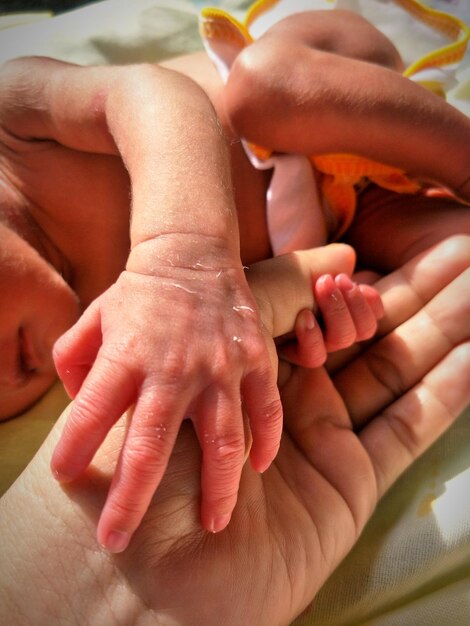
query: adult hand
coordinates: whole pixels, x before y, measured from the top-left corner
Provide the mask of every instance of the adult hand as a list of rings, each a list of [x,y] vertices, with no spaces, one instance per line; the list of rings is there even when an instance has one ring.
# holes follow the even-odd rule
[[[467,381],[470,373],[467,285],[469,258],[468,240],[463,237],[444,242],[378,283],[387,313],[381,323],[380,336],[359,354],[357,346],[345,355],[337,371],[301,370],[286,364],[280,382],[285,414],[285,431],[275,463],[261,476],[245,465],[238,502],[228,529],[214,536],[200,529],[198,513],[200,490],[198,474],[201,453],[190,424],[185,422],[164,478],[141,525],[125,553],[111,557],[95,547],[95,523],[105,499],[126,426],[124,421],[115,428],[84,477],[63,490],[48,476],[47,460],[58,434],[58,429],[2,503],[5,577],[2,621],[6,622],[22,606],[22,624],[32,624],[47,600],[49,625],[74,617],[83,623],[93,623],[99,613],[100,624],[123,623],[236,624],[285,625],[301,612],[355,543],[381,496],[399,475],[453,422],[470,400]],[[27,607],[22,602],[25,585],[31,591]],[[32,564],[41,563],[41,580]],[[262,311],[269,309],[269,302],[263,299]],[[28,517],[21,515],[23,505],[28,507]],[[23,528],[33,520],[33,528]]]
[[[195,515],[198,489],[194,482],[190,450],[193,442],[191,433],[185,433],[152,508],[151,521],[119,561],[136,586],[146,586],[144,600],[157,611],[163,606],[182,623],[220,624],[221,615],[229,623],[286,624],[305,607],[355,543],[380,498],[401,473],[452,423],[470,401],[467,381],[470,370],[468,315],[469,304],[465,289],[469,276],[468,237],[445,242],[376,284],[383,297],[386,313],[377,340],[351,360],[346,360],[330,375],[322,368],[308,370],[289,367],[281,373],[281,392],[285,415],[285,430],[280,450],[273,467],[260,476],[245,467],[237,507],[227,532],[212,538],[199,532]],[[146,559],[146,573],[134,566]],[[148,557],[149,541],[155,549]],[[159,595],[152,605],[152,594]]]

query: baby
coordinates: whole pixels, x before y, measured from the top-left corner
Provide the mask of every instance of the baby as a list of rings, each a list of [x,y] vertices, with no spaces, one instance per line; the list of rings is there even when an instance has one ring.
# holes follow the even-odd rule
[[[251,294],[243,267],[273,254],[266,214],[266,195],[272,172],[251,167],[239,138],[282,152],[312,155],[339,151],[357,153],[402,168],[420,180],[435,180],[469,200],[470,121],[438,97],[396,73],[397,53],[370,25],[353,14],[339,13],[337,21],[320,12],[286,19],[241,53],[225,86],[204,54],[173,60],[159,66],[75,67],[48,59],[22,59],[2,69],[0,97],[2,156],[2,293],[6,299],[27,277],[39,285],[30,301],[20,297],[18,312],[4,323],[19,384],[1,405],[4,417],[21,409],[47,388],[53,374],[46,357],[53,341],[81,316],[55,346],[56,367],[75,404],[51,464],[60,480],[73,480],[84,471],[113,423],[129,406],[135,406],[114,480],[97,529],[100,542],[114,553],[125,549],[163,474],[182,419],[191,417],[203,451],[201,517],[204,527],[216,533],[228,524],[235,502],[245,454],[245,418],[253,439],[249,457],[254,468],[264,472],[277,452],[282,428],[282,411],[276,386],[273,348],[261,327],[257,303]],[[453,232],[470,232],[468,211],[459,201],[426,195],[404,196],[371,185],[360,192],[356,215],[345,236],[354,243],[361,265],[386,272]],[[292,293],[279,276],[290,311],[281,332],[290,331],[300,310],[296,326],[298,348],[287,347],[287,356],[309,365],[320,365],[326,352],[371,336],[382,311],[375,291],[349,281],[353,263],[342,256],[325,269],[332,275],[318,280],[315,268],[310,268],[316,299],[325,324],[324,342],[309,309],[313,306],[311,287]],[[318,204],[310,244],[323,245],[338,233],[336,218],[327,205]],[[17,280],[10,271],[16,258],[23,258]],[[296,266],[301,255],[286,259],[287,266]]]

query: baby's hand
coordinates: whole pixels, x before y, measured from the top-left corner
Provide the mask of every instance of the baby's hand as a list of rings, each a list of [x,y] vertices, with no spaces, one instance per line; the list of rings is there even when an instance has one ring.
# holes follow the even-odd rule
[[[245,416],[249,419],[253,442],[250,453],[251,463],[256,470],[265,471],[277,453],[282,430],[282,411],[276,381],[276,372],[271,361],[275,354],[264,337],[257,306],[247,283],[241,266],[212,269],[201,264],[197,267],[161,268],[158,276],[125,271],[113,285],[89,307],[76,325],[56,344],[55,358],[58,371],[75,403],[52,460],[52,468],[59,481],[71,481],[83,473],[112,426],[130,406],[134,408],[112,484],[98,526],[98,540],[111,552],[123,551],[139,524],[164,473],[182,421],[187,417],[192,420],[202,449],[201,516],[203,527],[214,532],[222,530],[228,523],[237,498],[240,476],[246,453]]]
[[[363,284],[356,284],[345,274],[340,274],[334,278],[329,274],[319,277],[314,285],[314,294],[321,320],[315,319],[314,313],[308,309],[301,310],[296,319],[294,333],[297,341],[288,341],[279,348],[280,357],[303,367],[318,367],[324,364],[328,353],[348,348],[354,343],[371,338],[376,333],[378,320],[383,316],[384,310],[380,295],[373,287]]]

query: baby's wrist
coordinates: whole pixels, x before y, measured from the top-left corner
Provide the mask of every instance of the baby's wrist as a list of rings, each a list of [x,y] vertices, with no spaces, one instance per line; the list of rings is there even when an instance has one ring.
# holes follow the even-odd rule
[[[158,273],[166,267],[170,271],[177,268],[199,271],[213,271],[218,272],[231,269],[241,269],[241,263],[238,245],[234,245],[230,239],[224,237],[195,233],[167,233],[139,243],[133,246],[129,255],[126,265],[126,270],[137,273],[150,274]]]

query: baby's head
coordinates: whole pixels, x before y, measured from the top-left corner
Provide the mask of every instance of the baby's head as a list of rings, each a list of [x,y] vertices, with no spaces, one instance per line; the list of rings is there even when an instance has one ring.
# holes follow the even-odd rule
[[[52,265],[48,262],[4,220],[0,219],[0,420],[19,414],[41,397],[57,378],[52,359],[52,348],[54,343],[79,317],[79,304],[74,292]]]

